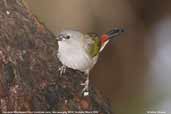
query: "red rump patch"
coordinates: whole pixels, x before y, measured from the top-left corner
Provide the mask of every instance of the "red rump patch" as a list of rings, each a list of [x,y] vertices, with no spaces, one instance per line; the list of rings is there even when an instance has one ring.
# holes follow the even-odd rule
[[[102,35],[101,40],[101,45],[103,45],[108,39],[109,41],[109,36],[107,34],[103,34],[105,35]]]

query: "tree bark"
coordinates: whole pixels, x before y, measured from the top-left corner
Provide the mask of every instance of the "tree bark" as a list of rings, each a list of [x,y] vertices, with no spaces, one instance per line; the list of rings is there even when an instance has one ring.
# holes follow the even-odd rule
[[[62,66],[56,55],[57,54],[58,46],[54,36],[43,24],[38,21],[36,17],[32,15],[30,11],[25,7],[22,0],[0,0],[0,112],[9,111],[85,111],[98,111],[99,114],[112,114],[110,103],[97,92],[94,88],[90,82],[90,95],[86,97],[82,96],[81,91],[83,87],[79,85],[86,80],[86,76],[82,72],[67,68],[66,72],[61,76],[58,68]]]

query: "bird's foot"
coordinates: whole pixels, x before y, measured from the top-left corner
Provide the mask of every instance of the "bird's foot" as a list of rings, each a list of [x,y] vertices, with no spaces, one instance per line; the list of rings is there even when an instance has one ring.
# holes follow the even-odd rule
[[[61,78],[62,74],[66,72],[66,67],[67,66],[63,65],[62,66],[58,68],[58,71],[60,72],[60,76]]]
[[[7,0],[3,0],[6,10],[6,14],[9,15],[10,13],[11,12],[7,9],[9,9],[8,5]]]
[[[88,78],[85,82],[80,84],[82,86],[84,86],[84,88],[83,88],[81,93],[85,96],[88,96],[89,94],[89,82]]]

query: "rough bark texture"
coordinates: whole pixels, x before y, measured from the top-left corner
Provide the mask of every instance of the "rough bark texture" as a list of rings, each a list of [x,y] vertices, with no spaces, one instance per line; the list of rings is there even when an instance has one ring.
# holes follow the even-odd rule
[[[99,114],[112,114],[111,108],[109,103],[90,85],[90,96],[86,97],[81,95],[81,91],[83,87],[79,84],[85,81],[86,77],[84,74],[78,71],[67,68],[66,73],[59,77],[59,73],[58,68],[62,65],[59,61],[56,56],[58,47],[54,35],[45,28],[30,12],[23,4],[21,0],[0,0],[0,112],[7,111],[66,111],[70,110],[73,111],[86,110],[90,111],[93,110],[99,111]]]

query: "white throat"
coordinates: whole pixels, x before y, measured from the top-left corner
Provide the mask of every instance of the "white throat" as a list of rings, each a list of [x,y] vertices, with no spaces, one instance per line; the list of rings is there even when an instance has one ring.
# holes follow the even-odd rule
[[[73,46],[71,41],[71,44],[68,44],[68,42],[61,42],[59,41],[58,43],[59,47],[58,52],[58,56],[59,60],[63,63],[62,64],[73,69],[76,69],[84,72],[88,72],[94,65],[96,62],[96,60],[95,60],[89,56],[89,55],[84,48],[80,42],[76,41],[75,40]]]

